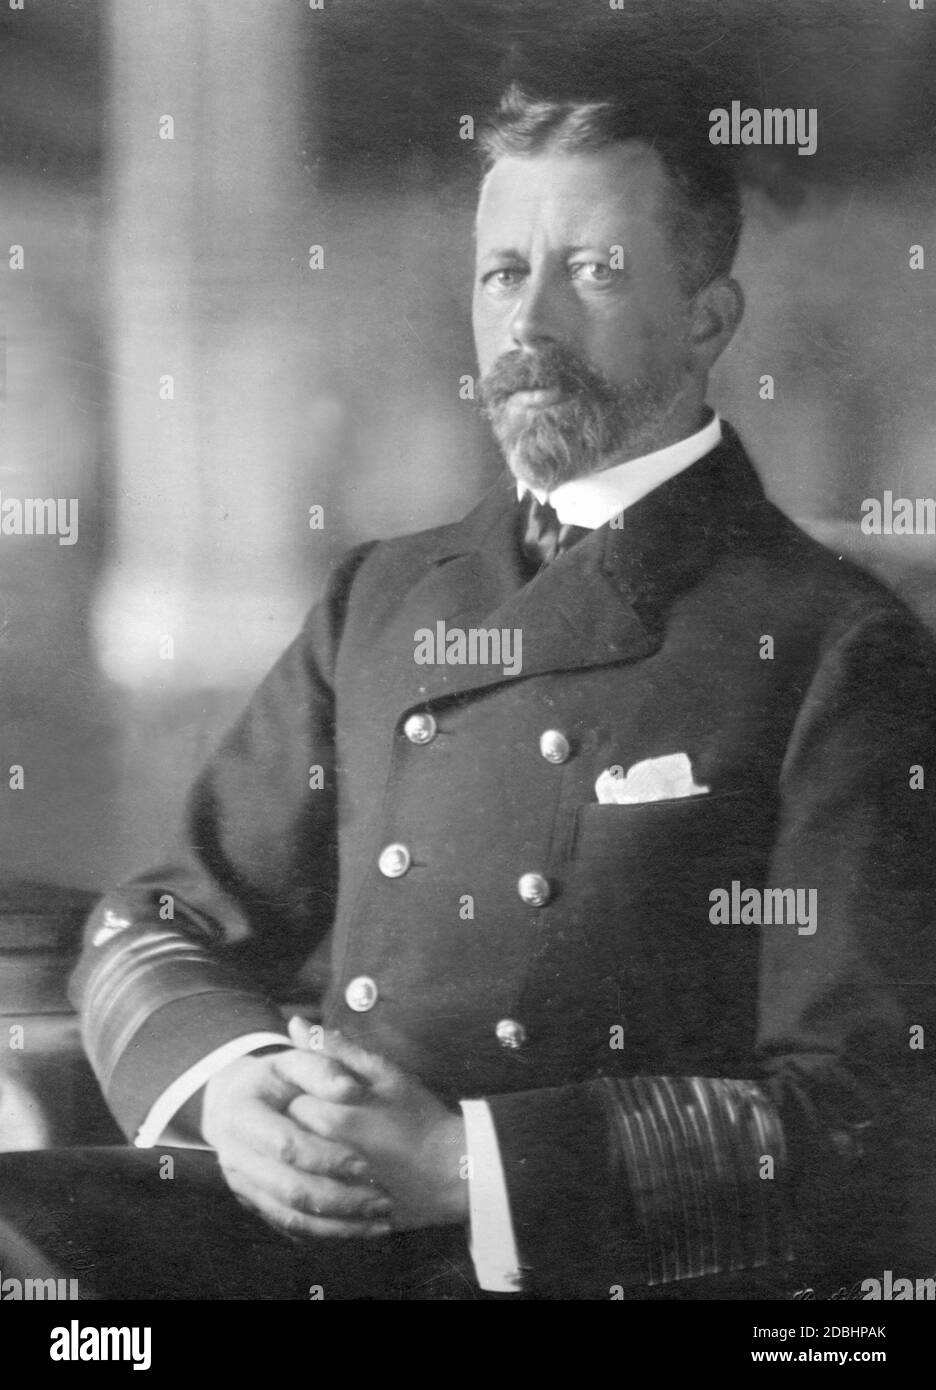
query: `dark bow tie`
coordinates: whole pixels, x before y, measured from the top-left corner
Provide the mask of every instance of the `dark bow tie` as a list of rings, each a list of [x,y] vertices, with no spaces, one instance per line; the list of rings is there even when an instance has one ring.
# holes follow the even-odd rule
[[[522,548],[525,557],[534,571],[549,563],[589,533],[589,528],[560,523],[556,511],[548,502],[540,503],[530,491],[523,499],[523,530]]]

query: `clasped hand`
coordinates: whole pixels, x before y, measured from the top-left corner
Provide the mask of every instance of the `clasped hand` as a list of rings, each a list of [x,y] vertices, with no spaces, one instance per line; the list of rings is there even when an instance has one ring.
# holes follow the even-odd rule
[[[415,1079],[335,1032],[310,1029],[303,1020],[292,1019],[289,1030],[295,1049],[236,1059],[208,1082],[204,1090],[201,1128],[204,1139],[215,1149],[226,1180],[237,1198],[282,1233],[294,1237],[369,1237],[409,1228],[467,1222],[467,1183],[461,1175],[465,1143],[463,1122]]]

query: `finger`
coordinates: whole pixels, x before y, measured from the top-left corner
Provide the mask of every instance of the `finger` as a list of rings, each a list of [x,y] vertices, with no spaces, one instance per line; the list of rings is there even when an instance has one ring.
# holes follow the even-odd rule
[[[293,1099],[287,1109],[287,1117],[303,1129],[322,1139],[350,1149],[354,1152],[359,1152],[358,1145],[368,1137],[374,1118],[373,1107],[337,1104],[309,1095],[299,1095]]]
[[[360,1102],[367,1094],[366,1084],[339,1060],[321,1051],[301,1051],[297,1049],[274,1055],[271,1059],[273,1070],[282,1085],[284,1105],[297,1091],[313,1093],[325,1099],[346,1104]]]
[[[387,1220],[392,1211],[392,1202],[381,1190],[366,1184],[348,1184],[318,1175],[303,1174],[270,1160],[261,1158],[248,1149],[227,1154],[222,1165],[225,1175],[239,1174],[243,1180],[281,1206],[306,1214],[336,1219],[353,1219],[366,1221]]]
[[[365,1179],[371,1175],[367,1161],[348,1144],[333,1140],[260,1102],[246,1103],[231,1117],[226,1152],[234,1147],[246,1149],[262,1157],[306,1173],[318,1173],[338,1179]]]
[[[237,1200],[254,1212],[281,1234],[294,1240],[300,1238],[367,1239],[389,1234],[393,1228],[390,1222],[385,1220],[371,1221],[335,1219],[307,1214],[282,1204],[240,1173],[231,1173],[227,1179]]]

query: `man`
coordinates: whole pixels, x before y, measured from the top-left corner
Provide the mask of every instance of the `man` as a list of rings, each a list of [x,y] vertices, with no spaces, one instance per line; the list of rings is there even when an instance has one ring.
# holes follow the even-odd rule
[[[113,1111],[142,1153],[68,1155],[33,1155],[28,1182],[9,1160],[0,1175],[6,1213],[48,1208],[63,1180],[78,1194],[71,1239],[98,1252],[94,1291],[144,1297],[356,1297],[540,1297],[791,1296],[801,1281],[834,1283],[908,1256],[900,1223],[933,1090],[925,1039],[932,994],[933,808],[915,770],[933,766],[935,652],[913,617],[873,580],[811,542],[767,502],[736,435],[705,407],[708,373],[741,319],[742,292],[729,275],[742,221],[733,175],[685,134],[647,139],[617,103],[535,103],[513,88],[483,141],[489,162],[478,209],[474,322],[484,405],[511,471],[462,523],[354,550],[193,791],[182,857],[106,897],[93,917],[74,984],[89,1053]],[[173,1182],[155,1177],[171,1147]]]

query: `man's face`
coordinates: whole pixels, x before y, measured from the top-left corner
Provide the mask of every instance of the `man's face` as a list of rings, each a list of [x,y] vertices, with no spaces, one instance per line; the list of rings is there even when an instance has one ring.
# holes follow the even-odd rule
[[[473,324],[481,376],[480,398],[513,473],[544,488],[658,447],[682,395],[696,384],[689,338],[691,300],[681,288],[665,207],[668,177],[657,155],[641,142],[626,142],[593,152],[500,158],[488,174],[479,200]]]

